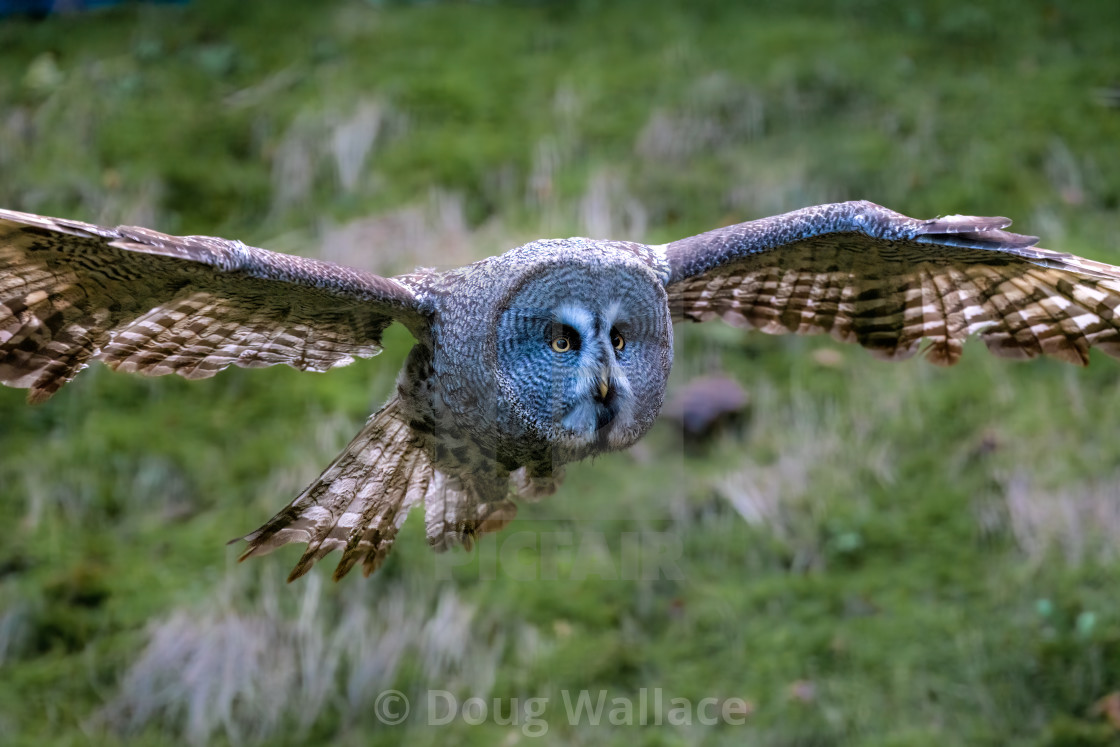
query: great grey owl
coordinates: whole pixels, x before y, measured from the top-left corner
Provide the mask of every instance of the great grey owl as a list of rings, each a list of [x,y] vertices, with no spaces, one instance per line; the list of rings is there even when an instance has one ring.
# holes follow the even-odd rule
[[[673,322],[715,319],[769,333],[828,333],[838,340],[858,343],[879,357],[898,361],[923,349],[932,362],[949,366],[960,358],[963,338],[976,333],[999,355],[1024,359],[1047,355],[1086,365],[1091,345],[1120,357],[1120,268],[1034,247],[1037,239],[1004,231],[1010,220],[954,215],[923,222],[863,201],[818,206],[715,230],[660,246],[582,238],[536,241],[450,272],[423,270],[392,278],[204,236],[175,237],[136,227],[108,227],[0,210],[0,383],[29,389],[29,401],[42,403],[94,359],[127,372],[203,379],[231,365],[254,367],[281,364],[318,372],[378,353],[382,330],[397,320],[417,338],[391,397],[328,468],[288,506],[248,536],[244,557],[263,554],[292,541],[309,545],[289,578],[295,579],[331,550],[342,549],[337,579],[361,559],[366,575],[380,567],[410,509],[423,503],[428,543],[440,550],[505,526],[515,515],[514,497],[535,498],[555,491],[565,464],[632,445],[649,430],[661,407],[673,353]]]

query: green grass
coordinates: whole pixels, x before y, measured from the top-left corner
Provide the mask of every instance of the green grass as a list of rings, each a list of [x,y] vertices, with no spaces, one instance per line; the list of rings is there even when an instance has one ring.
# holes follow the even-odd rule
[[[1088,369],[994,360],[974,344],[956,369],[888,364],[826,340],[771,338],[707,324],[679,331],[674,383],[716,368],[735,374],[752,393],[749,418],[702,449],[683,450],[678,433],[660,425],[637,450],[570,467],[565,487],[469,555],[433,556],[414,516],[378,575],[330,584],[325,566],[291,587],[282,583],[298,548],[238,566],[225,541],[260,524],[317,474],[389,391],[410,339],[393,329],[382,357],[317,377],[288,370],[228,371],[209,381],[143,380],[92,368],[43,407],[26,407],[21,391],[0,390],[0,740],[6,744],[224,743],[485,744],[533,741],[523,724],[496,724],[492,704],[547,697],[544,743],[832,745],[1111,745],[1120,737],[1094,704],[1120,688],[1120,439],[1120,363],[1097,355]],[[1119,263],[1120,115],[1103,93],[1120,81],[1119,24],[1113,4],[824,2],[224,3],[215,1],[0,24],[0,205],[97,221],[145,223],[172,232],[217,234],[389,271],[498,253],[531,237],[596,232],[655,242],[820,201],[863,198],[921,217],[955,212],[1009,215],[1048,246]],[[636,699],[657,687],[669,698],[745,698],[753,709],[743,725],[648,728],[567,723],[563,694]],[[492,712],[482,725],[425,726],[422,704],[431,688],[486,699]],[[414,713],[400,726],[379,724],[374,699],[387,687],[411,697]],[[344,180],[337,153],[359,167]],[[642,560],[666,572],[643,579]]]

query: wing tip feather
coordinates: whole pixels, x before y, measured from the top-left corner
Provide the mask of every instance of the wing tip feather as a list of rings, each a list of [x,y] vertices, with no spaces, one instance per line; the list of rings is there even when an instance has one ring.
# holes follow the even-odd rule
[[[42,405],[52,398],[57,391],[57,387],[52,389],[33,387],[28,390],[26,397],[26,401],[28,405],[35,406]]]

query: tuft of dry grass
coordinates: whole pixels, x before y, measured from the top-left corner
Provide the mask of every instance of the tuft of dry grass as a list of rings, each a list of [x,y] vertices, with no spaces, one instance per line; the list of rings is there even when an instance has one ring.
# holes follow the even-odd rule
[[[648,215],[644,206],[629,190],[623,176],[616,171],[604,169],[592,175],[579,207],[580,223],[587,236],[599,239],[637,238],[646,235],[648,223]]]
[[[476,258],[481,243],[467,223],[462,196],[445,190],[433,190],[424,201],[337,225],[326,223],[320,227],[319,256],[329,261],[363,268],[383,274],[392,274],[410,270],[416,266],[436,266],[442,268],[464,264]]]
[[[346,192],[352,191],[357,187],[367,159],[374,145],[382,126],[385,115],[385,108],[379,101],[364,100],[359,102],[355,109],[349,116],[341,118],[334,123],[330,141],[330,147],[337,173],[339,185]]]
[[[370,167],[369,162],[377,144],[392,134],[400,134],[404,128],[404,118],[378,99],[362,98],[343,111],[336,107],[316,105],[304,109],[295,116],[272,152],[272,210],[277,215],[291,208],[312,203],[315,189],[322,184],[331,183],[333,192],[340,195],[356,192],[370,193],[377,190],[376,174]]]
[[[1002,482],[1004,502],[1002,516],[1019,549],[1037,566],[1056,555],[1073,567],[1089,560],[1103,563],[1114,562],[1120,555],[1120,471],[1101,479],[1089,479],[1047,490],[1025,471],[1017,471],[1003,477]]]
[[[822,408],[802,393],[788,400],[789,408],[777,407],[772,403],[783,401],[762,382],[753,388],[752,438],[740,447],[745,455],[742,466],[713,480],[713,488],[747,524],[770,534],[778,544],[789,552],[794,571],[820,567],[824,563],[827,534],[823,532],[836,498],[849,502],[859,499],[857,481],[853,474],[853,464],[870,471],[876,481],[886,484],[892,482],[892,443],[872,432],[869,424],[863,429],[853,422],[853,412],[839,407]],[[879,413],[873,409],[862,411],[863,416],[873,421]]]
[[[679,107],[655,109],[638,134],[634,152],[642,159],[654,162],[667,162],[685,165],[690,157],[730,148],[756,139],[764,134],[767,126],[767,101],[762,92],[722,72],[712,72],[699,77],[690,85],[685,102]]]
[[[364,583],[352,588],[325,587],[320,575],[312,574],[300,586],[282,586],[278,575],[261,566],[256,589],[238,572],[220,582],[209,602],[179,608],[150,625],[147,643],[120,682],[119,690],[99,714],[99,721],[124,736],[152,727],[193,744],[207,744],[221,736],[235,743],[266,741],[291,728],[303,733],[330,711],[346,722],[359,721],[381,691],[399,685],[406,662],[413,662],[423,673],[410,679],[473,696],[488,697],[500,666],[512,649],[523,661],[522,641],[536,638],[527,624],[506,621],[500,626],[462,599],[452,586]]]

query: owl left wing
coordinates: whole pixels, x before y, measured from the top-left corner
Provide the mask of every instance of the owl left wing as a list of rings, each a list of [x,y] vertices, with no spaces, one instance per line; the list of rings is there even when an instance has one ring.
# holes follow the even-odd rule
[[[416,334],[425,324],[415,292],[403,282],[324,262],[250,247],[236,241],[204,236],[171,236],[140,227],[109,227],[0,209],[0,384],[29,389],[29,401],[44,401],[94,359],[116,369],[150,375],[175,373],[188,378],[206,378],[229,366],[256,367],[284,363],[303,370],[321,371],[379,353],[381,332],[394,321],[402,321]]]
[[[900,360],[917,353],[923,339],[929,340],[925,353],[934,364],[951,365],[959,361],[964,338],[977,333],[994,354],[1017,359],[1047,355],[1079,365],[1088,364],[1090,346],[1120,358],[1120,268],[1068,254],[1033,247],[1037,238],[1007,232],[1008,219],[952,215],[923,222],[865,201],[821,205],[712,231],[664,245],[671,274],[666,286],[674,320],[704,321],[715,318],[768,333],[829,334],[839,341],[858,343],[883,359]]]

